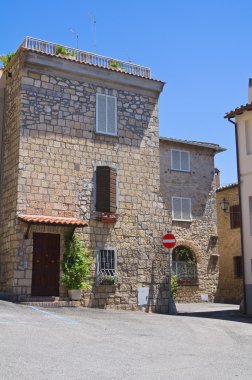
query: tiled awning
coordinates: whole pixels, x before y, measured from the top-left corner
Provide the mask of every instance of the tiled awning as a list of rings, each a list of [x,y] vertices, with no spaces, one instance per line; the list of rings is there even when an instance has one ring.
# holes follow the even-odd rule
[[[45,225],[62,226],[83,227],[84,227],[88,226],[88,222],[84,220],[74,218],[60,217],[53,216],[35,215],[31,215],[21,214],[17,216],[18,220],[25,222],[29,224],[40,224]]]

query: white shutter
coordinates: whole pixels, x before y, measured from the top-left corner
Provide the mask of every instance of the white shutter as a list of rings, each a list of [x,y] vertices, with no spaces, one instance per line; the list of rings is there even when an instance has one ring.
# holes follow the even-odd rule
[[[172,169],[175,170],[180,170],[180,151],[176,150],[172,150]]]
[[[105,96],[101,94],[97,94],[96,101],[96,130],[97,132],[106,133],[106,96]]]
[[[183,198],[181,199],[182,203],[182,219],[185,220],[191,220],[191,199],[189,198]]]
[[[172,211],[173,219],[181,219],[181,198],[179,198],[173,197],[172,200]]]
[[[189,159],[190,155],[189,157],[189,152],[182,151],[180,152],[181,154],[181,170],[184,171],[189,171],[190,169]]]
[[[116,97],[108,96],[107,97],[107,133],[115,135],[117,134],[117,123],[116,116],[117,112],[116,111]]]

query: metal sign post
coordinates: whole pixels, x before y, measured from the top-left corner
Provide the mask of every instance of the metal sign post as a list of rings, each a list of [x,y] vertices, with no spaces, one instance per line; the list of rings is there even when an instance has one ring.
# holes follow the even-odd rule
[[[168,233],[163,236],[162,242],[164,246],[168,249],[168,266],[169,270],[168,281],[168,314],[171,315],[176,315],[177,311],[175,303],[172,294],[172,285],[171,281],[172,277],[172,252],[171,248],[173,248],[176,244],[176,240],[174,235],[169,231]]]

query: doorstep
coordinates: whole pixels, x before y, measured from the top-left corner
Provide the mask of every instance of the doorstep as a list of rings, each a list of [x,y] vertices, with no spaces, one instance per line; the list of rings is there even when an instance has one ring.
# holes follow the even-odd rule
[[[80,301],[71,301],[70,298],[66,297],[52,297],[26,296],[19,296],[19,298],[17,302],[20,304],[32,306],[48,308],[63,307],[79,307],[80,305]]]

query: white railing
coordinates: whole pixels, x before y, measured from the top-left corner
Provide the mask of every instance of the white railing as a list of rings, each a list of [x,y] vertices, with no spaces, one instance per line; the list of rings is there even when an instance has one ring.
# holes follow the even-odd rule
[[[81,62],[99,66],[107,68],[111,68],[111,62],[116,62],[123,70],[125,72],[135,75],[141,76],[146,78],[150,78],[151,74],[150,69],[142,66],[137,65],[127,62],[103,56],[64,46],[64,48],[74,56],[76,60]],[[49,54],[56,55],[56,49],[59,44],[53,43],[30,37],[26,37],[21,45],[24,48]]]

